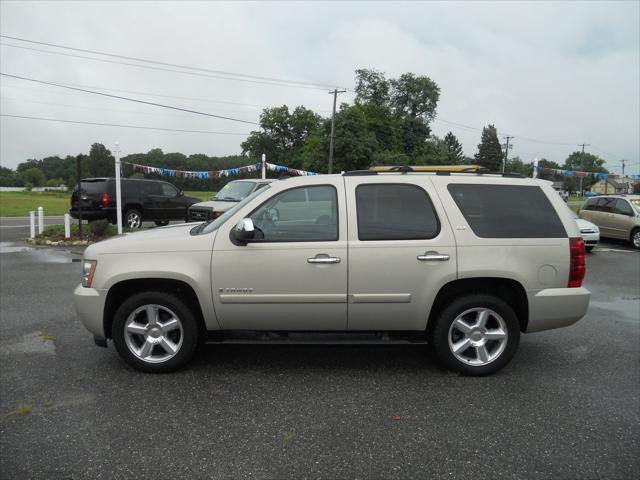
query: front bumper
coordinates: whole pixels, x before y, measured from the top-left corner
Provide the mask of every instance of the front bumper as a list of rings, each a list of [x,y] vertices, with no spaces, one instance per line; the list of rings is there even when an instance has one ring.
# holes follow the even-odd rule
[[[92,288],[85,288],[80,284],[74,289],[74,305],[78,317],[85,327],[96,337],[101,338],[105,338],[104,325],[103,319],[105,303],[107,292],[106,290],[100,290]]]
[[[588,308],[590,297],[590,292],[583,287],[578,288],[559,288],[539,290],[535,295],[529,295],[529,321],[527,327],[526,333],[553,329],[568,326],[573,324],[582,318],[586,313]]]

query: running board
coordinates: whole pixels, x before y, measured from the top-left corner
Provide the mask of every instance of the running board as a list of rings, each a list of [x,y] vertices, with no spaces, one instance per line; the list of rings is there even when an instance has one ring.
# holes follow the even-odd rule
[[[241,344],[320,344],[337,345],[344,344],[349,345],[368,344],[427,344],[426,335],[423,331],[393,332],[296,332],[264,331],[209,331],[205,342],[210,343]]]

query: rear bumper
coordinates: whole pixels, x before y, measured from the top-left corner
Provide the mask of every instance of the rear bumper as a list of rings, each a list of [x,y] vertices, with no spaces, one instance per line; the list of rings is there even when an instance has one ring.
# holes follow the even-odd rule
[[[77,315],[82,324],[96,337],[101,338],[105,338],[104,325],[103,319],[104,309],[107,291],[90,288],[85,288],[79,284],[74,291],[74,304]]]
[[[586,246],[594,246],[598,244],[599,243],[600,235],[599,233],[581,233],[582,238]]]
[[[113,208],[107,207],[109,208],[96,209],[92,209],[88,210],[84,209],[82,211],[82,219],[89,221],[94,220],[105,219],[112,220],[115,216],[116,210]],[[70,216],[75,219],[79,219],[80,215],[80,210],[73,208],[69,210]]]
[[[582,318],[586,313],[588,308],[590,297],[590,292],[581,286],[580,288],[564,288],[546,289],[539,291],[534,295],[529,295],[529,320],[526,332],[527,333],[565,327],[573,324]]]

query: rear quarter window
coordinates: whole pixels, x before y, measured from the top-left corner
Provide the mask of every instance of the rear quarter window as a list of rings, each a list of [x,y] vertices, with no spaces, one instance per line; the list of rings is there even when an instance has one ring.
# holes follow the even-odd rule
[[[473,184],[449,184],[447,188],[472,230],[478,237],[487,238],[567,238],[567,233],[554,208],[542,190],[536,186]]]

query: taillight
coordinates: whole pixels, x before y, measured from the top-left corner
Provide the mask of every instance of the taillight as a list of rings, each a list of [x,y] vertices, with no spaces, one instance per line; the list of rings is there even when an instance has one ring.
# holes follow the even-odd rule
[[[103,193],[101,197],[101,203],[103,207],[109,207],[110,205],[110,195],[107,193]]]
[[[583,238],[569,238],[570,252],[570,264],[568,286],[570,288],[574,288],[581,287],[585,274],[586,269],[585,264],[585,248]]]

